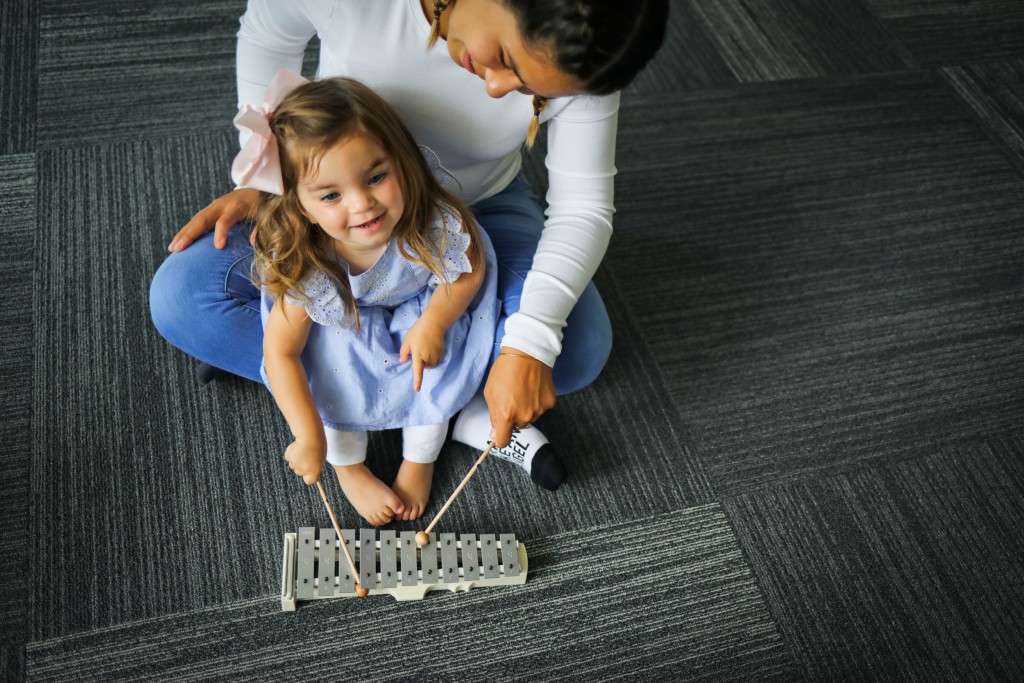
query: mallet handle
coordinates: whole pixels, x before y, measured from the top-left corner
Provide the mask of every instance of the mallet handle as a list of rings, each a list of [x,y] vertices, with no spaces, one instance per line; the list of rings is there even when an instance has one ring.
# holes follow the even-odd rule
[[[321,482],[317,480],[317,485],[321,496],[326,507],[335,530],[353,575],[358,580],[359,573],[356,568],[348,549],[347,544],[343,536],[338,523],[336,519],[332,508],[328,501],[325,490]]]
[[[464,488],[479,466],[489,453],[494,446],[494,442],[490,442],[487,448],[478,459],[454,492],[453,492],[444,505],[427,528],[424,533],[429,534],[434,528],[441,517],[447,510],[458,495]]]

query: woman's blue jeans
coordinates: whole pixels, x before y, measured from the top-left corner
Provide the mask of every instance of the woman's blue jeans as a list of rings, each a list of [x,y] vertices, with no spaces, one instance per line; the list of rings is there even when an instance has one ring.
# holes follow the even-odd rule
[[[183,251],[170,254],[154,275],[150,290],[150,311],[155,326],[167,341],[198,360],[261,383],[260,373],[263,331],[260,315],[260,292],[249,279],[254,250],[248,242],[251,226],[242,222],[232,228],[225,249],[214,248],[212,230]],[[530,269],[545,219],[533,192],[521,175],[500,193],[471,207],[493,243],[499,267],[498,297],[503,304],[494,348],[496,358],[506,317],[518,310],[524,279]],[[589,284],[571,313],[563,333],[563,347],[552,371],[557,392],[561,395],[583,388],[595,380],[607,361],[611,348],[611,326],[606,310],[594,283]]]

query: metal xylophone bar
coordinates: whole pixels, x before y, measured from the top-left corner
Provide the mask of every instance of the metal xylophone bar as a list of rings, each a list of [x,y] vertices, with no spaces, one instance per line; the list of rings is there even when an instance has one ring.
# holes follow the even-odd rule
[[[389,593],[399,600],[421,599],[431,590],[467,591],[474,586],[525,584],[527,570],[527,549],[510,534],[476,534],[431,533],[427,545],[418,548],[414,532],[385,530],[361,529],[357,540],[355,530],[341,530],[342,536],[359,572],[359,577],[352,576],[335,531],[329,528],[301,527],[298,532],[285,534],[282,580],[282,610],[295,610],[298,601],[355,596],[356,578],[371,593]]]

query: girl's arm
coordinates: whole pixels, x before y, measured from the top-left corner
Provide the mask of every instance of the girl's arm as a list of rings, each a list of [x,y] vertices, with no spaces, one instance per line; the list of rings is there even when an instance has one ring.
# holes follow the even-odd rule
[[[444,356],[444,336],[448,329],[464,314],[483,283],[485,264],[482,256],[474,263],[472,272],[463,273],[453,282],[448,285],[441,285],[433,292],[419,320],[411,327],[404,340],[400,352],[400,361],[404,363],[411,357],[413,362],[414,380],[414,391],[421,389],[423,368],[436,366]]]
[[[295,438],[295,442],[287,448],[285,456],[292,470],[308,484],[316,483],[326,458],[326,442],[323,425],[309,388],[308,380],[301,358],[312,322],[302,306],[288,302],[285,297],[281,297],[275,303],[269,315],[264,334],[264,362],[271,391]]]
[[[432,294],[419,321],[427,321],[438,326],[443,334],[464,314],[483,283],[485,264],[481,257],[479,263],[473,263],[473,271],[461,274],[456,280],[448,285],[441,285]]]

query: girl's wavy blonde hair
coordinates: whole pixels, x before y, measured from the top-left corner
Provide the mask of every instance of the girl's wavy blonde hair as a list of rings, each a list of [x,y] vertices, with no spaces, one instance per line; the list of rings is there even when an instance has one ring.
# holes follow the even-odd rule
[[[427,231],[439,211],[447,210],[458,216],[471,239],[468,256],[475,269],[484,264],[479,228],[467,206],[437,181],[414,139],[390,105],[368,87],[353,79],[336,77],[303,84],[287,95],[268,120],[280,152],[284,195],[261,192],[255,230],[253,281],[277,300],[289,292],[308,298],[299,285],[305,276],[316,268],[332,276],[342,293],[347,314],[358,329],[359,319],[346,272],[337,263],[333,250],[324,249],[324,232],[304,215],[297,191],[299,182],[316,171],[325,153],[351,136],[364,135],[376,139],[392,159],[405,207],[393,234],[402,256],[424,267],[448,285],[442,263],[444,240],[438,250],[427,242]]]

